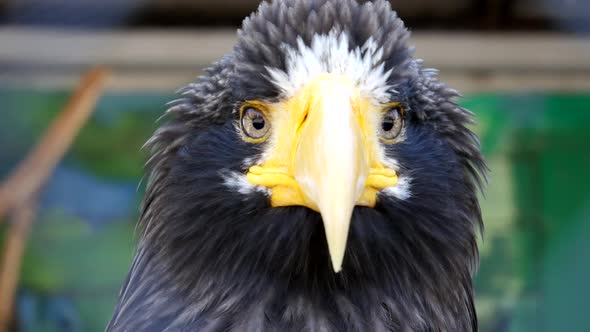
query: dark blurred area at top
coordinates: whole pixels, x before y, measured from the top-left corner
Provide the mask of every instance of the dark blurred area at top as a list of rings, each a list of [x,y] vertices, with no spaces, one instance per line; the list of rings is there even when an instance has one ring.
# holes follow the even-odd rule
[[[165,27],[184,28],[229,26],[238,27],[244,17],[257,8],[260,0],[0,0],[0,24],[87,28]],[[410,28],[417,30],[515,31],[556,31],[586,33],[590,32],[590,1],[585,0],[401,0],[391,0],[392,5]]]

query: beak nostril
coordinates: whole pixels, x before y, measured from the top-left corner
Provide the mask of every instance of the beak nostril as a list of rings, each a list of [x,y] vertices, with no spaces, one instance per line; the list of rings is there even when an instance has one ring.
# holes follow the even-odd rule
[[[307,121],[309,113],[309,111],[305,111],[305,112],[302,119],[299,124],[297,128],[297,132],[300,132],[304,126]]]

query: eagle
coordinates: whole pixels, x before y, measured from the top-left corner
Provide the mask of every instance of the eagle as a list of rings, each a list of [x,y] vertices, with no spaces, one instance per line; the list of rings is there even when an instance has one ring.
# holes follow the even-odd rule
[[[140,215],[136,252],[107,331],[477,331],[472,278],[479,264],[477,241],[484,229],[477,196],[486,182],[487,169],[477,137],[471,130],[474,114],[455,103],[460,94],[437,79],[437,71],[423,66],[423,61],[415,58],[409,32],[388,1],[320,0],[278,0],[263,3],[241,24],[233,50],[213,64],[199,79],[178,91],[179,98],[169,103],[165,120],[148,141],[147,184]]]

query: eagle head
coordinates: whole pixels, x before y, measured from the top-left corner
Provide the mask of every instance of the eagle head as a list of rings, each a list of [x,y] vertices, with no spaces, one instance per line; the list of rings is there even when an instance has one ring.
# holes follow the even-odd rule
[[[167,120],[146,144],[150,147],[149,179],[140,221],[141,231],[137,252],[110,327],[114,331],[210,330],[435,331],[464,331],[477,329],[471,278],[478,261],[476,238],[482,222],[476,193],[486,175],[477,137],[466,127],[472,123],[472,114],[452,101],[459,93],[437,80],[436,70],[424,68],[409,45],[410,34],[387,1],[379,0],[360,4],[353,0],[279,0],[262,4],[254,14],[244,20],[232,52],[219,60],[197,81],[180,90],[180,98],[170,103]]]

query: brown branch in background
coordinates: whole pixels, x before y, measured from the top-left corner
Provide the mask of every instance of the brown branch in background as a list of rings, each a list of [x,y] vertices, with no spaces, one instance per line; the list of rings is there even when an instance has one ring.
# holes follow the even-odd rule
[[[15,208],[11,218],[12,222],[8,231],[6,234],[6,238],[2,252],[3,254],[0,267],[0,332],[5,332],[9,330],[9,325],[12,317],[13,305],[19,278],[22,258],[26,245],[26,240],[35,216],[35,204],[33,199]]]
[[[36,146],[19,166],[0,187],[0,222],[5,214],[20,202],[25,201],[38,191],[44,182],[49,176],[56,165],[61,159],[69,147],[82,126],[89,117],[100,95],[107,76],[106,70],[98,68],[88,72],[83,79],[64,109],[52,123]]]
[[[107,75],[106,70],[98,68],[90,71],[86,74],[63,110],[51,124],[36,146],[21,163],[17,169],[9,176],[5,183],[0,185],[0,222],[9,209],[12,213],[11,218],[12,222],[7,233],[0,263],[0,332],[7,331],[12,316],[14,300],[18,283],[22,258],[26,246],[27,236],[35,216],[35,208],[36,202],[34,198],[72,143],[74,139],[94,109],[102,91]]]

